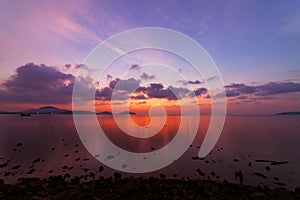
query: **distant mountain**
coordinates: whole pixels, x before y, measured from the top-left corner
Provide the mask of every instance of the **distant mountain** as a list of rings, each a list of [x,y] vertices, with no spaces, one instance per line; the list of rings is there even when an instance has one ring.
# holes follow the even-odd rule
[[[281,113],[277,113],[276,115],[300,115],[300,112],[279,112]]]
[[[102,115],[112,115],[112,112],[106,111],[101,112],[97,113],[97,114]]]
[[[51,106],[45,106],[35,109],[30,109],[22,111],[21,112],[21,113],[36,114],[71,114],[75,113],[76,114],[94,114],[93,112],[89,111],[82,110],[74,111],[65,109],[61,109]]]
[[[36,109],[30,109],[22,111],[21,112],[21,113],[38,114],[51,114],[51,113],[55,114],[59,114],[68,113],[68,112],[72,113],[72,111],[64,109],[60,109],[52,106],[43,106],[45,107],[41,107]]]
[[[118,114],[129,115],[136,115],[136,113],[134,112],[128,111],[124,111]]]
[[[53,106],[42,106],[44,107],[29,109],[18,112],[0,111],[0,114],[35,114],[74,114],[72,113],[79,114],[95,114],[95,112],[88,111],[84,110],[78,110],[74,111],[65,109],[60,109]]]

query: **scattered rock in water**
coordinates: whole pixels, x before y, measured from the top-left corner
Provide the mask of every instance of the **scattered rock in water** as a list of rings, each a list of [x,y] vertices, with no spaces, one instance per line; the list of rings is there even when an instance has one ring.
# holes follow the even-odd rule
[[[239,160],[237,159],[233,159],[234,162],[239,162]]]
[[[206,175],[204,172],[199,169],[196,170],[199,175],[204,176]]]
[[[239,179],[240,184],[243,185],[243,175],[242,171],[236,171],[235,174],[235,179]]]
[[[69,154],[65,154],[64,157],[69,157]]]
[[[85,172],[89,171],[89,169],[87,168],[83,168],[84,173]]]
[[[70,180],[71,176],[69,173],[68,174],[67,172],[64,176],[64,179],[69,178]]]
[[[88,158],[84,158],[83,161],[88,161],[90,159]]]
[[[80,144],[75,144],[75,147],[78,147],[79,145]]]
[[[250,161],[248,164],[249,168],[250,167],[252,166],[252,162]]]
[[[258,172],[253,174],[255,175],[262,178],[266,179],[268,177],[263,174]]]
[[[115,173],[113,175],[115,179],[121,179],[122,178],[122,174],[117,172],[113,172]]]
[[[161,173],[160,176],[161,179],[166,179],[166,175]]]
[[[41,160],[41,158],[40,157],[36,158],[33,162],[34,163],[40,162]]]
[[[53,151],[56,149],[54,147],[50,149]]]
[[[11,169],[15,170],[20,168],[22,166],[20,165],[16,165],[11,168]]]
[[[207,160],[205,160],[205,163],[208,164],[210,162]]]
[[[17,151],[16,147],[15,149],[14,147],[13,151]]]
[[[35,172],[36,170],[34,168],[30,169],[27,173],[27,174],[31,174]]]
[[[286,186],[286,184],[279,182],[271,182],[274,184],[284,187]]]
[[[266,160],[257,159],[257,160],[254,161],[257,162],[266,162],[271,163],[276,161]]]
[[[79,153],[78,149],[77,151],[76,149],[75,153]]]
[[[4,176],[10,176],[11,174],[11,172],[4,172]]]
[[[99,172],[103,172],[104,171],[104,167],[102,166],[100,166],[98,170]]]
[[[279,162],[275,161],[270,163],[272,164],[270,165],[278,165],[287,164],[290,162],[288,161],[281,161]]]
[[[2,168],[7,167],[8,163],[6,162],[7,163],[0,164],[0,168]]]
[[[20,142],[15,146],[20,147],[23,145],[21,142]]]
[[[80,159],[81,158],[78,158],[74,159],[74,161],[79,161]]]
[[[199,156],[193,156],[192,159],[195,160],[204,160],[204,158],[200,158]]]

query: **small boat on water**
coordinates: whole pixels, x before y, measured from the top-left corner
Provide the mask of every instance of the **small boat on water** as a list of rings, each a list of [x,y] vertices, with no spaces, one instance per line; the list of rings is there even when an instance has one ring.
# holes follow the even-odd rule
[[[20,116],[23,117],[28,117],[32,115],[28,113],[27,113],[20,113]]]

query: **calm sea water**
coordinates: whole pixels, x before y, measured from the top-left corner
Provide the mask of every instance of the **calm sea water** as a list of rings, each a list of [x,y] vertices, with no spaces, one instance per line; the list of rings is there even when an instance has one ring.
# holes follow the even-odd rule
[[[255,185],[266,185],[271,188],[283,186],[289,189],[293,189],[300,186],[300,158],[299,154],[300,146],[300,117],[274,116],[227,116],[224,129],[218,143],[209,155],[203,160],[195,160],[191,158],[197,155],[209,123],[210,116],[201,116],[200,122],[193,120],[194,116],[182,116],[189,125],[185,126],[188,133],[189,126],[199,123],[198,133],[193,143],[181,158],[165,168],[154,172],[138,174],[123,173],[123,176],[158,176],[163,173],[170,177],[177,177],[209,179],[239,183],[235,178],[235,171],[242,171],[244,184]],[[91,175],[86,179],[96,178],[102,176],[111,176],[115,171],[101,163],[88,152],[80,140],[75,128],[72,115],[34,115],[30,117],[21,117],[17,115],[0,115],[0,178],[12,183],[23,177],[38,177],[42,178],[54,175],[64,175],[68,173],[72,176]],[[99,123],[111,141],[126,150],[136,152],[148,152],[154,149],[158,149],[169,143],[177,132],[181,116],[168,116],[165,125],[158,134],[148,139],[138,139],[123,133],[117,126],[111,116],[98,116]],[[124,116],[117,116],[126,125],[131,117],[138,124],[146,128],[150,118],[143,116]],[[288,163],[273,165],[269,162],[259,162],[255,160],[288,161]],[[203,176],[198,173],[197,168],[206,174]]]

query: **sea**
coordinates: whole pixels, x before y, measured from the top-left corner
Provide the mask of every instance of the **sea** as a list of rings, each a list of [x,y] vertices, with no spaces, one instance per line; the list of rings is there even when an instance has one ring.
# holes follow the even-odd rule
[[[212,151],[203,159],[198,159],[198,153],[207,131],[212,116],[206,115],[202,116],[196,121],[194,116],[181,116],[171,115],[164,118],[160,116],[152,116],[153,122],[164,120],[164,126],[159,129],[156,134],[150,137],[138,138],[134,136],[142,131],[149,132],[151,127],[158,128],[154,125],[150,127],[151,117],[144,115],[96,115],[98,124],[111,142],[126,151],[139,153],[154,152],[169,144],[175,138],[176,134],[182,134],[183,138],[189,136],[192,127],[198,127],[197,134],[192,143],[180,157],[168,165],[160,169],[148,172],[138,173],[132,173],[116,170],[99,161],[97,155],[93,155],[84,144],[79,135],[74,122],[73,115],[44,115],[40,114],[27,117],[22,117],[18,115],[0,115],[0,178],[7,183],[15,183],[24,178],[32,177],[43,178],[60,175],[68,179],[78,175],[84,181],[105,177],[113,177],[116,172],[125,177],[164,177],[172,179],[202,179],[241,184],[241,178],[236,176],[237,172],[243,173],[242,184],[247,185],[275,188],[282,187],[292,190],[300,186],[300,116],[288,116],[266,115],[247,116],[245,115],[227,116],[221,135]],[[126,133],[115,123],[117,117],[120,123],[125,124],[131,133]],[[82,117],[82,123],[93,123],[86,117]],[[137,129],[130,123],[134,123],[143,129]],[[95,140],[95,144],[101,146],[103,142]],[[81,136],[85,134],[90,134],[88,128]],[[181,125],[183,131],[177,132]]]

